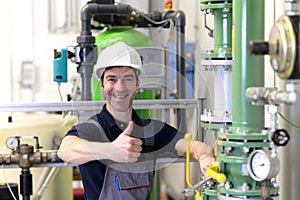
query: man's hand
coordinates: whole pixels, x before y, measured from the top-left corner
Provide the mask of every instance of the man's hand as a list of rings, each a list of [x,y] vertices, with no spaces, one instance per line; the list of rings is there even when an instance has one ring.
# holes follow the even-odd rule
[[[133,130],[133,122],[129,122],[127,128],[112,142],[93,142],[82,139],[76,136],[68,136],[63,139],[62,143],[58,152],[58,155],[62,160],[76,164],[84,164],[91,161],[98,160],[111,160],[116,162],[123,163],[136,162],[138,159],[142,150],[142,142],[140,139],[136,138],[130,136]]]
[[[206,168],[207,167],[211,165],[211,164],[214,160],[213,154],[212,150],[208,150],[210,151],[205,151],[200,153],[198,161],[199,161],[200,165],[201,171],[205,176],[207,175],[205,170]]]
[[[200,164],[201,171],[203,174],[207,174],[206,173],[204,169],[208,166],[210,166],[211,162],[214,161],[213,149],[208,145],[202,142],[194,140],[191,140],[190,143],[190,153],[192,157],[193,158],[197,160]],[[175,149],[178,151],[179,155],[185,155],[185,154],[187,147],[187,141],[183,138],[176,143]]]
[[[142,151],[142,142],[140,139],[136,138],[130,136],[133,130],[133,123],[134,122],[130,121],[127,127],[111,144],[111,148],[108,149],[109,159],[114,161],[117,162],[124,163],[131,162],[135,162],[137,161],[141,151]]]

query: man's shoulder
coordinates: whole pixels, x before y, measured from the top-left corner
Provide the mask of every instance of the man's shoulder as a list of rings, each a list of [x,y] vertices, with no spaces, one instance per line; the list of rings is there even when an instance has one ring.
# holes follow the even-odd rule
[[[85,139],[90,141],[101,142],[105,142],[109,141],[107,137],[106,136],[105,131],[102,126],[98,119],[97,115],[91,116],[88,120],[78,124],[75,127],[77,133],[80,138]]]

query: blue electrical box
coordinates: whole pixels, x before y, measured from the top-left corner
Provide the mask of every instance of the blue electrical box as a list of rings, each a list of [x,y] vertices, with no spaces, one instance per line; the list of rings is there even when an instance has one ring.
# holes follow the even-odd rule
[[[62,48],[60,54],[59,52],[55,52],[55,57],[53,61],[53,80],[56,82],[67,82],[67,66],[68,52],[66,48]]]

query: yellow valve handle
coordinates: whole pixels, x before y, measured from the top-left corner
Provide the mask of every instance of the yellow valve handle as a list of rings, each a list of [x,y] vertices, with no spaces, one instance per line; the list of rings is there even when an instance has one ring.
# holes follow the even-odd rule
[[[186,159],[186,183],[187,183],[189,187],[193,188],[193,186],[191,182],[190,181],[190,142],[192,138],[192,135],[190,133],[186,133],[185,135],[185,139],[187,142]],[[200,192],[196,189],[195,190],[195,194],[196,192],[195,196],[196,200],[201,200]]]
[[[206,168],[206,171],[207,175],[211,177],[217,181],[217,182],[222,183],[226,181],[226,176],[222,173],[218,173],[218,169],[219,165],[218,162],[214,161],[213,161],[210,166]]]

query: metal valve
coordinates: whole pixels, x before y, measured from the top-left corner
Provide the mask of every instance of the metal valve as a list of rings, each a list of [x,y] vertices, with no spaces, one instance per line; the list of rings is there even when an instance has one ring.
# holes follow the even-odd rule
[[[0,164],[3,165],[17,164],[21,168],[20,181],[20,193],[23,197],[24,200],[29,200],[31,195],[33,194],[32,189],[32,175],[30,169],[34,164],[38,164],[51,162],[53,163],[58,161],[57,156],[57,152],[40,152],[41,147],[37,136],[16,136],[7,138],[6,143],[7,147],[13,151],[10,153],[0,154]],[[35,146],[26,144],[21,144],[20,139],[24,138],[31,139],[35,140]]]
[[[7,138],[6,143],[7,147],[11,149],[13,151],[10,153],[8,153],[0,155],[0,164],[8,165],[11,164],[18,164],[20,168],[24,169],[28,169],[29,168],[34,164],[48,163],[49,162],[53,163],[58,161],[57,156],[56,158],[57,152],[53,151],[47,151],[41,152],[40,149],[42,148],[39,143],[39,140],[37,136],[14,136],[16,137],[11,137]],[[22,139],[23,138],[27,138],[35,140],[35,146],[30,145],[26,144],[21,144],[20,139]]]
[[[289,134],[288,133],[285,129],[276,129],[272,136],[272,140],[276,146],[285,146],[288,142],[290,138]]]

